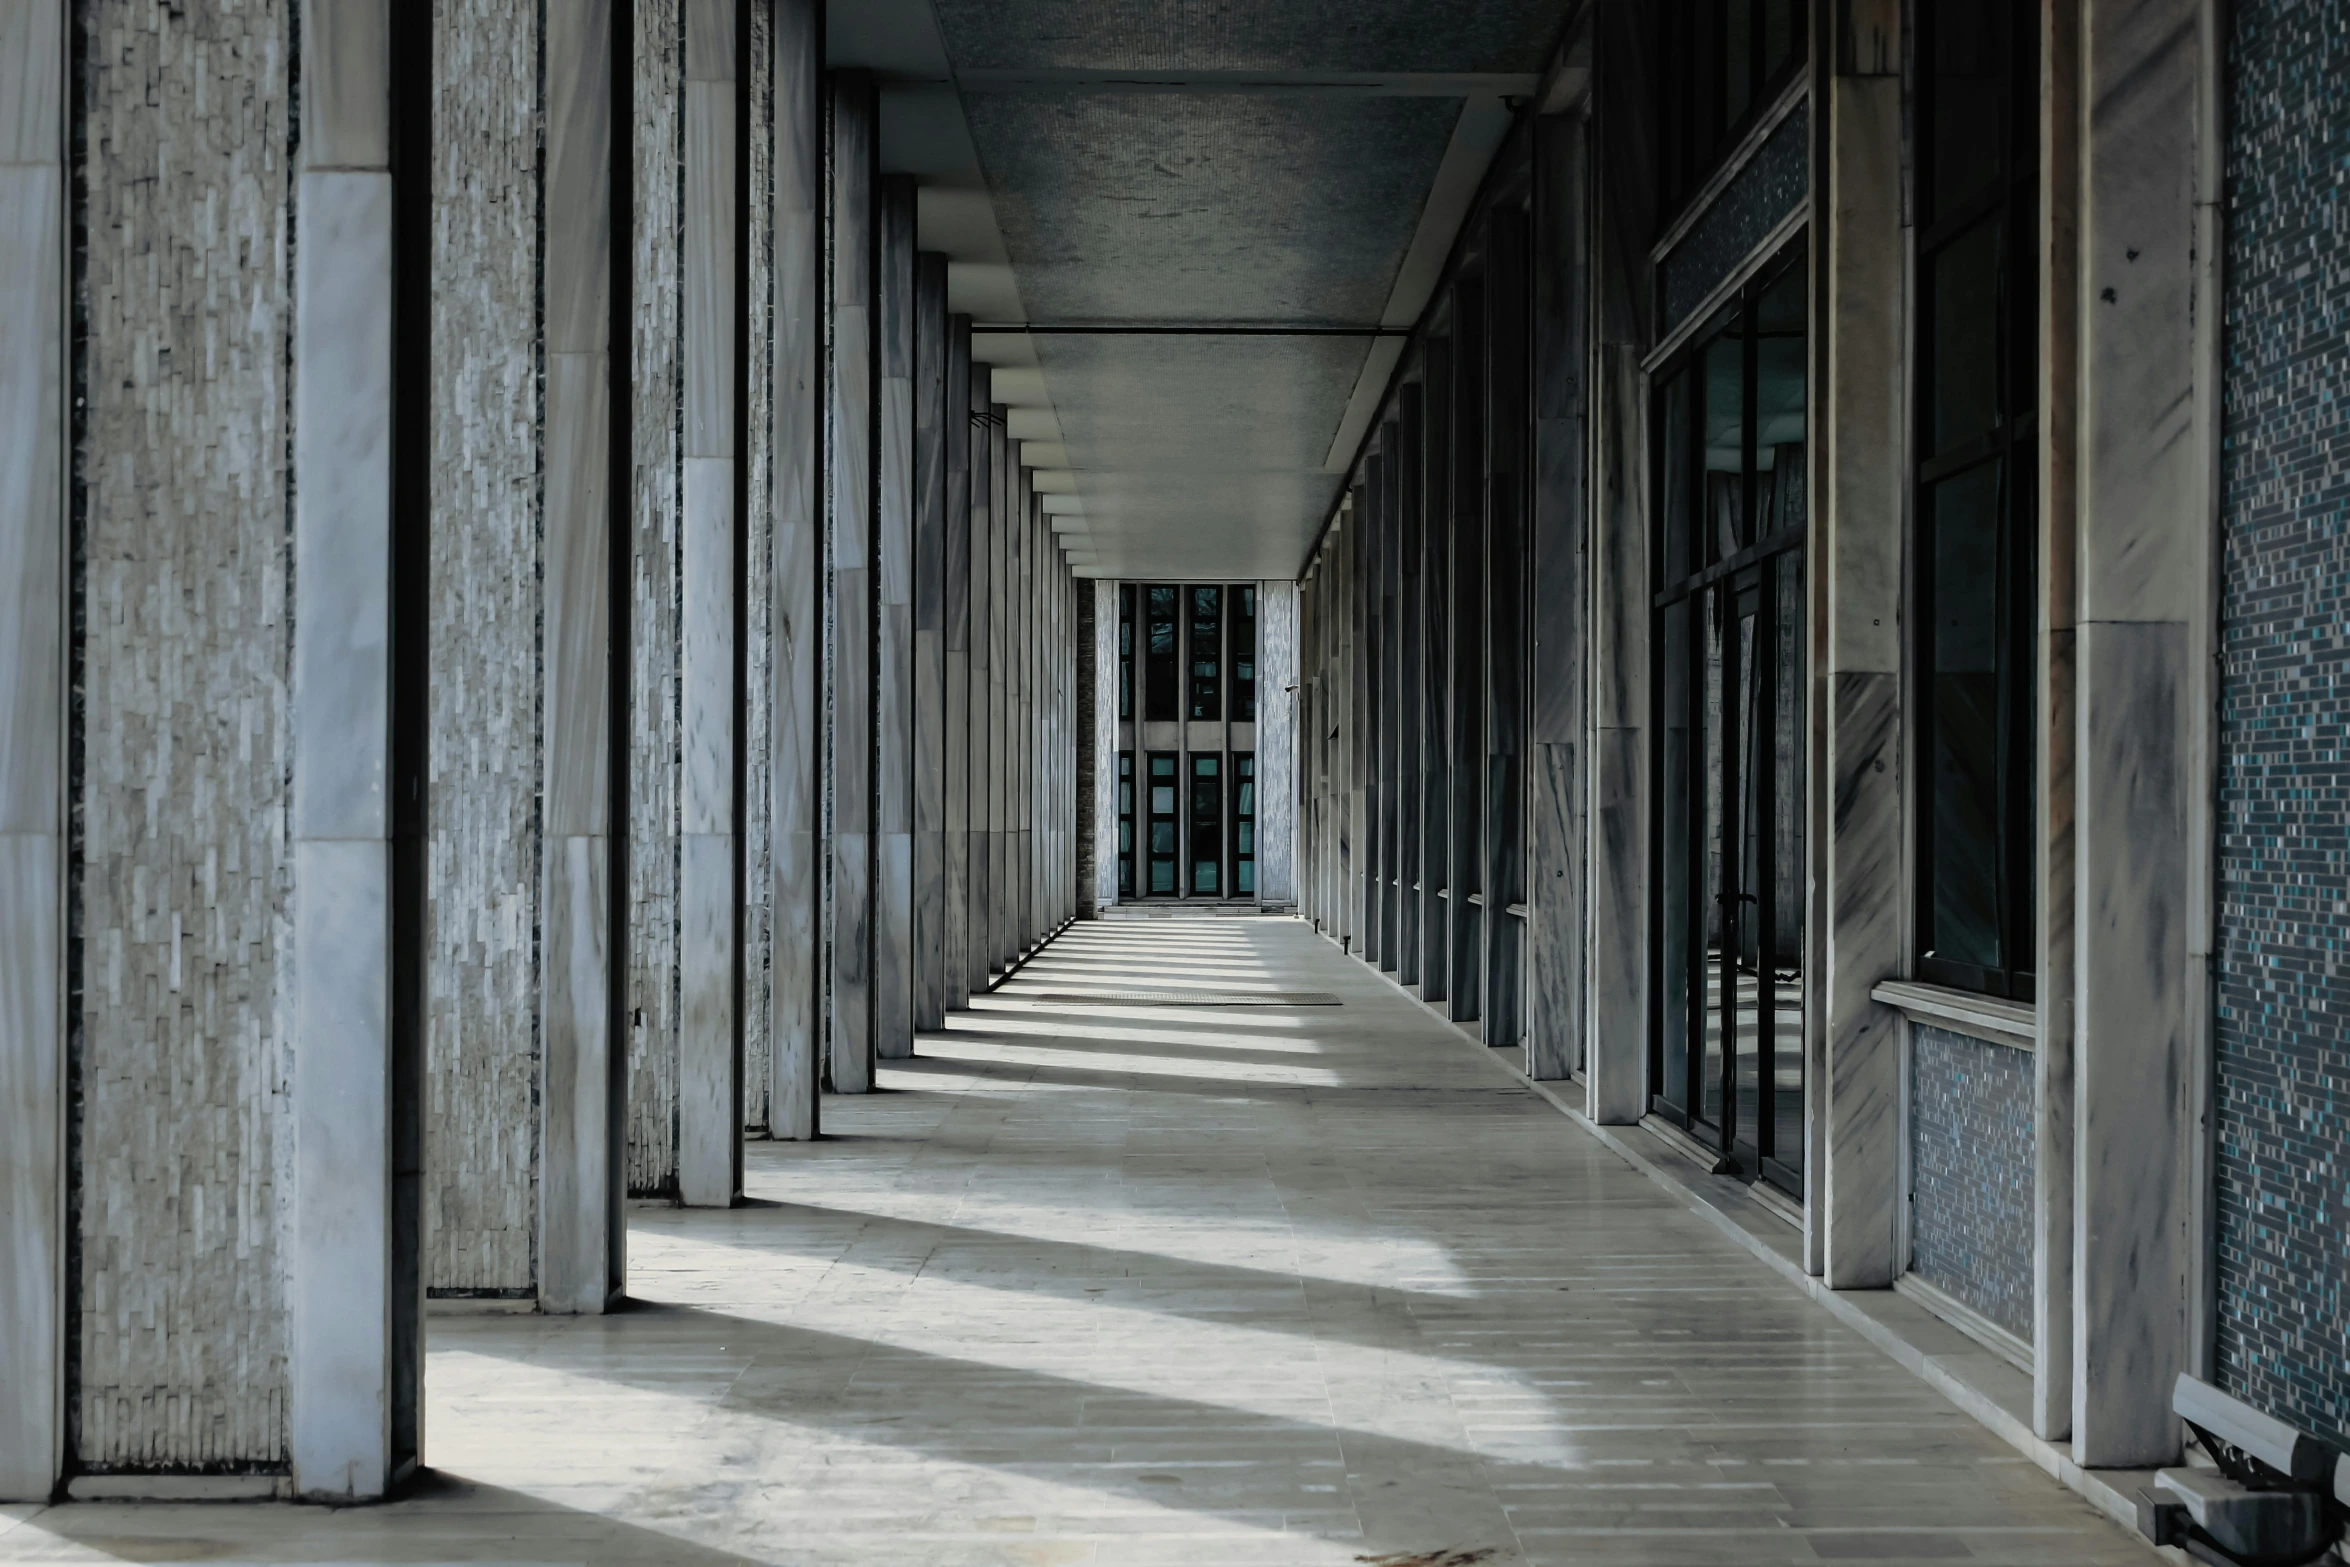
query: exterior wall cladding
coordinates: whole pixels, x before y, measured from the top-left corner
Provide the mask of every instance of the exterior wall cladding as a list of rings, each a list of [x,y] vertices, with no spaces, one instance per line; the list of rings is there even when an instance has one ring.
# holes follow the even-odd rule
[[[2350,1351],[2350,1199],[2350,1047],[2343,1038],[2350,1011],[2350,903],[2343,900],[2350,841],[2341,685],[2350,662],[2344,583],[2350,579],[2350,439],[2340,395],[2350,368],[2350,253],[2339,173],[2350,153],[2350,0],[2239,0],[2230,7],[2230,94],[2226,184],[2221,747],[2217,1053],[2217,1368],[2227,1388],[2337,1442],[2350,1439],[2350,1387],[2341,1370]]]
[[[2033,1058],[2011,1047],[1932,1027],[1913,1028],[1911,1065],[1912,1271],[2009,1331],[2030,1340],[2034,1281],[2034,1207]]]

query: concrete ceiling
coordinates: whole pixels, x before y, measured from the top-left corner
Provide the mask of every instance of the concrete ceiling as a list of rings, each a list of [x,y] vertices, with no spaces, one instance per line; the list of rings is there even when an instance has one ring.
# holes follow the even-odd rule
[[[1504,99],[1531,94],[1555,46],[1565,0],[873,0],[829,9],[830,63],[872,68],[882,77],[882,166],[922,179],[920,243],[950,256],[950,307],[998,329],[975,338],[1061,542],[1081,575],[1213,578],[1289,577],[1302,563],[1403,346],[1396,330],[1416,320],[1509,120]]]

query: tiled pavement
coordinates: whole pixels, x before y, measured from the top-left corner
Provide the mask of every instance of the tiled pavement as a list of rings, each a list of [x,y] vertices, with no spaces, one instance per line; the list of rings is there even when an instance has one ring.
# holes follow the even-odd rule
[[[2153,1556],[1375,977],[1289,919],[1081,925],[859,1100],[828,1099],[824,1143],[750,1147],[750,1205],[727,1213],[642,1209],[632,1215],[629,1310],[606,1319],[435,1317],[429,1374],[431,1475],[413,1498],[381,1508],[90,1505],[0,1513],[0,1559],[442,1562],[1339,1564],[1912,1562],[2143,1563]],[[1026,1003],[1023,993],[1193,986],[1338,992],[1344,1006],[1273,1011]]]

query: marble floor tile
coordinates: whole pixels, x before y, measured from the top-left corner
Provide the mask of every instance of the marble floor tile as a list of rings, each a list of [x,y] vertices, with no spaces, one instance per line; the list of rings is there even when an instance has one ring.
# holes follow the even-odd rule
[[[1397,994],[1292,919],[1082,924],[879,1077],[877,1093],[830,1101],[821,1142],[748,1145],[747,1205],[729,1210],[631,1209],[629,1308],[604,1318],[438,1317],[431,1321],[427,1476],[411,1497],[380,1508],[74,1506],[0,1515],[0,1561],[725,1563],[1291,1567],[1440,1560],[1478,1564],[2137,1563],[2152,1555]],[[1039,1002],[1084,977],[1152,989],[1178,968],[1266,977],[1274,988],[1337,992],[1342,1007],[1231,1011]]]

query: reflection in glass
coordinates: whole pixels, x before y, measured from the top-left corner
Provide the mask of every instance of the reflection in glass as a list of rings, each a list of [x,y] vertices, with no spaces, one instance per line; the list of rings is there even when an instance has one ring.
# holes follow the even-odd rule
[[[1179,590],[1171,585],[1156,585],[1146,589],[1145,624],[1145,675],[1144,716],[1147,721],[1173,721],[1179,718],[1178,622]]]
[[[1253,753],[1241,752],[1232,755],[1232,805],[1233,861],[1232,894],[1238,898],[1255,896],[1255,813]]]
[[[1998,176],[2007,105],[2007,55],[2005,5],[1998,0],[1934,0],[1927,38],[1930,60],[1931,179],[1929,227],[1951,220],[1971,197],[1979,196]]]
[[[1118,755],[1118,895],[1123,898],[1135,896],[1135,801],[1134,756],[1133,751],[1121,751]]]
[[[1933,489],[1930,733],[1932,815],[1928,850],[1933,866],[1929,956],[1987,968],[2003,968],[1998,919],[2002,803],[2007,772],[1999,714],[2002,630],[1999,600],[2000,462],[1994,459],[1943,481]]]
[[[1187,590],[1190,603],[1188,717],[1193,720],[1216,721],[1222,718],[1221,692],[1222,658],[1222,589],[1214,586],[1196,586]]]
[[[1256,719],[1256,586],[1238,583],[1227,590],[1231,621],[1229,629],[1231,672],[1231,721],[1253,723]]]
[[[1998,422],[2000,407],[2000,333],[1988,328],[1999,319],[2003,225],[1996,214],[1982,220],[1926,263],[1931,315],[1933,367],[1932,456],[1989,433]]]
[[[1740,320],[1734,318],[1702,352],[1704,382],[1703,473],[1706,533],[1704,559],[1710,564],[1735,553],[1751,541],[1746,532],[1744,475],[1747,414],[1745,399],[1745,347]]]
[[[1695,736],[1690,722],[1693,698],[1690,651],[1697,643],[1689,625],[1699,602],[1693,598],[1670,606],[1659,616],[1660,734],[1659,739],[1661,888],[1663,905],[1659,949],[1661,1058],[1658,1096],[1685,1113],[1689,1110],[1688,1065],[1691,1053],[1690,1027],[1702,1002],[1706,982],[1692,961],[1702,962],[1703,939],[1692,940],[1703,920],[1703,890],[1692,873],[1692,786]]]
[[[1119,586],[1119,604],[1120,608],[1119,639],[1118,716],[1122,720],[1129,720],[1133,717],[1136,589],[1131,583]]]
[[[1152,895],[1168,896],[1177,893],[1176,755],[1153,752],[1149,757],[1149,825],[1148,890]]]
[[[1219,756],[1201,755],[1192,757],[1191,818],[1190,826],[1192,878],[1189,890],[1192,895],[1216,896],[1221,892],[1221,831],[1222,793]]]

